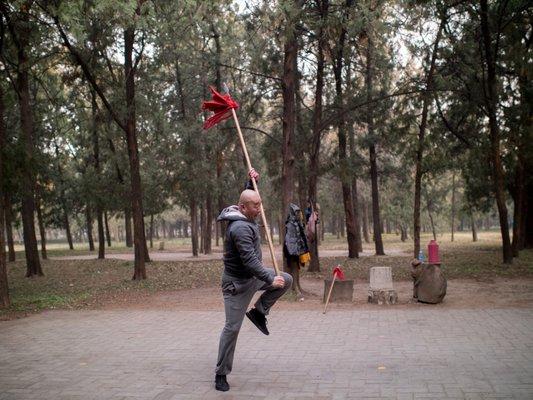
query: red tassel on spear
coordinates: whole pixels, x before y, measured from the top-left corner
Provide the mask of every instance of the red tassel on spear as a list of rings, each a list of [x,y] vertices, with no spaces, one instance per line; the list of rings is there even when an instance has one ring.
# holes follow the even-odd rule
[[[236,126],[243,151],[246,159],[247,165],[249,172],[252,168],[251,163],[237,117],[235,109],[239,108],[238,103],[233,100],[230,95],[226,85],[224,86],[227,93],[223,95],[219,93],[211,86],[212,100],[202,102],[202,110],[212,111],[215,114],[206,120],[203,126],[204,129],[208,129],[220,122],[233,116],[234,121]],[[275,257],[273,244],[270,236],[270,232],[262,202],[260,207],[262,222],[264,226],[269,246],[270,253],[275,271],[277,276],[281,274]],[[259,193],[256,180],[253,177],[251,178],[254,189],[258,195]]]
[[[229,118],[232,116],[232,109],[239,109],[239,104],[233,100],[229,94],[230,93],[223,95],[219,93],[211,86],[209,88],[212,94],[212,99],[208,101],[202,101],[202,110],[212,111],[214,114],[204,122],[203,127],[204,129],[208,129],[212,127],[220,122]]]
[[[343,270],[339,267],[341,266],[336,266],[333,270],[333,277],[324,308],[323,314],[325,314],[330,298],[332,291],[336,278],[337,278],[342,281],[346,278],[345,277]]]

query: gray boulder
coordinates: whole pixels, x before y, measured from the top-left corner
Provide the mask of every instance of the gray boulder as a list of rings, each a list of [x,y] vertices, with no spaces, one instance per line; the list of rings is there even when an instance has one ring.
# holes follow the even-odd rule
[[[442,301],[446,294],[447,282],[441,269],[440,266],[432,264],[421,264],[419,260],[413,260],[412,265],[411,273],[414,283],[413,294],[413,298],[421,302],[434,304],[442,302]]]

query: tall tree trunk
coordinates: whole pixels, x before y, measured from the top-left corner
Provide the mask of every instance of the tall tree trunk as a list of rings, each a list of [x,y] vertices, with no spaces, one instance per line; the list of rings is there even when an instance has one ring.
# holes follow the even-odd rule
[[[7,194],[3,195],[0,195],[0,308],[6,308],[10,306],[10,301],[8,284],[7,269],[5,246],[4,226],[5,216],[9,211],[6,208],[5,198],[7,198]],[[4,182],[4,152],[6,140],[6,131],[4,123],[4,118],[5,110],[3,88],[0,83],[0,185]],[[0,186],[0,188],[4,192],[4,188]],[[0,52],[3,50],[0,46]]]
[[[223,162],[223,158],[222,151],[217,151],[217,165],[216,170],[217,182],[221,182],[222,178]],[[216,246],[219,247],[219,237],[222,241],[222,245],[224,243],[225,233],[225,224],[215,223],[216,229]],[[217,196],[217,204],[218,214],[220,214],[225,207],[224,200],[223,192],[224,191],[220,190]]]
[[[63,224],[65,229],[67,240],[69,247],[70,251],[74,249],[72,236],[70,226],[68,215],[66,208],[67,207],[63,207]]]
[[[205,248],[204,246],[205,240],[205,210],[204,206],[200,203],[200,230],[199,234],[200,240],[200,250],[203,252]]]
[[[404,242],[407,240],[408,236],[407,232],[407,228],[403,223],[401,224],[400,225],[401,237],[401,241]]]
[[[452,194],[451,215],[451,240],[453,243],[454,239],[455,221],[455,195],[456,191],[455,176],[455,171],[453,171],[452,180]]]
[[[378,179],[375,144],[369,145],[370,163],[370,170],[372,201],[372,209],[373,231],[373,238],[375,245],[375,251],[376,255],[385,255],[384,250],[381,231],[380,211],[379,196]]]
[[[307,202],[306,194],[307,190],[307,175],[306,171],[307,167],[306,163],[308,147],[302,145],[307,139],[302,119],[302,106],[301,79],[301,75],[298,70],[298,61],[297,57],[294,57],[295,85],[295,128],[294,143],[299,144],[299,146],[302,150],[301,154],[305,155],[298,160],[295,157],[295,169],[297,189],[297,199],[295,195],[292,202],[297,204],[301,209],[303,211],[306,206]],[[297,284],[299,287],[299,282]]]
[[[311,144],[309,167],[308,192],[308,197],[311,203],[313,210],[317,212],[317,186],[319,167],[320,145],[321,144],[323,101],[324,77],[324,69],[325,65],[324,58],[324,52],[326,44],[326,39],[324,31],[324,22],[328,14],[329,0],[322,0],[317,2],[321,23],[318,28],[317,35],[318,40],[317,45],[317,65],[315,95],[315,105],[313,111],[313,128]],[[315,230],[315,240],[310,243],[310,249],[311,259],[308,270],[312,272],[316,272],[320,271],[319,255],[318,246],[319,232]]]
[[[146,279],[146,271],[145,262],[147,256],[143,213],[141,180],[140,173],[138,147],[136,133],[135,79],[136,68],[133,64],[133,48],[135,37],[134,27],[127,27],[124,32],[124,51],[125,55],[124,70],[124,75],[125,79],[127,119],[126,120],[126,135],[130,168],[131,184],[131,198],[133,225],[134,243],[134,251],[135,255],[133,280]]]
[[[518,147],[517,162],[515,173],[514,218],[512,248],[514,257],[518,256],[520,251],[525,248],[527,201],[527,190],[526,186],[528,182],[531,190],[533,190],[533,176],[532,178],[533,162],[527,154],[533,154],[533,133],[531,128],[533,119],[533,104],[530,100],[529,88],[528,63],[527,55],[521,66],[518,80],[520,91],[520,102],[521,106],[520,117],[520,128],[518,132],[517,149]],[[531,44],[531,37],[527,45],[528,51]],[[527,51],[523,54],[528,54],[531,52]]]
[[[289,3],[288,7],[298,8],[298,13],[293,10],[289,10],[286,16],[284,39],[284,62],[282,82],[283,110],[283,132],[282,155],[282,173],[281,177],[282,191],[281,215],[284,216],[288,213],[288,206],[294,197],[294,175],[295,161],[293,149],[295,137],[295,126],[296,122],[295,107],[295,84],[297,71],[295,67],[297,64],[298,45],[296,28],[297,18],[293,15],[298,15],[301,7],[301,0],[296,0]],[[284,229],[280,229],[280,242],[283,243],[284,237]]]
[[[374,129],[373,105],[369,103],[366,108],[367,128],[368,132],[369,144],[370,172],[371,184],[372,211],[375,251],[376,255],[385,255],[384,251],[381,229],[379,195],[377,162],[376,145],[375,147],[376,139]],[[370,102],[373,96],[373,79],[374,75],[373,68],[373,45],[372,34],[369,30],[367,33],[366,66],[365,81],[367,101]]]
[[[204,254],[212,254],[212,231],[213,215],[212,198],[210,193],[207,194],[205,209],[206,208],[205,234],[204,247]]]
[[[144,257],[145,263],[147,263],[151,262],[151,260],[149,256],[148,244],[146,238],[146,231],[144,218],[144,214],[143,213],[142,224],[143,231],[143,235],[144,241],[143,239],[144,251]]]
[[[13,212],[11,203],[11,199],[8,193],[5,191],[3,198],[4,203],[5,219],[5,227],[7,236],[8,254],[8,261],[13,263],[16,259],[16,255],[14,247],[13,230],[12,226],[13,222]]]
[[[107,212],[104,212],[104,218],[105,230],[107,242],[108,247],[111,247],[111,238],[109,226],[108,221],[108,216]]]
[[[362,226],[363,232],[363,236],[365,243],[370,243],[369,224],[368,208],[368,204],[366,200],[363,199],[362,203],[363,203],[362,209],[363,211],[363,228]]]
[[[422,95],[423,103],[421,122],[419,126],[418,142],[416,156],[415,189],[413,235],[414,244],[413,255],[417,259],[420,249],[420,220],[421,198],[421,184],[423,172],[422,167],[422,162],[425,145],[425,136],[427,124],[428,113],[433,85],[434,75],[438,48],[446,22],[445,16],[442,16],[435,40],[433,46],[431,56],[427,58],[431,60],[426,76],[426,85],[425,90]]]
[[[524,248],[524,229],[525,217],[524,213],[525,209],[525,178],[524,163],[519,154],[515,174],[514,190],[512,192],[514,205],[513,224],[512,249],[513,257],[519,257],[519,251]],[[521,152],[520,147],[517,152]]]
[[[221,224],[215,222],[215,247],[219,247],[219,242],[221,231]]]
[[[197,204],[195,199],[190,201],[190,203],[191,235],[192,248],[192,252],[193,256],[197,257],[199,253],[198,244],[198,223],[197,208]]]
[[[41,200],[40,196],[41,195],[37,194],[36,201],[36,207],[38,224],[40,237],[41,247],[41,251],[42,259],[46,260],[47,258],[46,241],[46,232],[42,215]],[[39,192],[39,190],[36,191]]]
[[[357,248],[357,252],[362,252],[362,244],[359,209],[358,199],[357,176],[355,172],[356,150],[355,137],[356,135],[354,125],[354,121],[350,120],[347,125],[348,129],[348,134],[350,154],[349,156],[350,162],[351,160],[349,169],[352,175],[351,180],[351,185],[350,189],[352,198],[353,216],[353,221],[355,232],[355,239]],[[348,56],[346,78],[350,92],[354,90],[352,82],[350,57]]]
[[[346,139],[344,127],[339,126],[338,129],[339,151],[339,157],[341,173],[343,202],[345,214],[345,222],[347,235],[348,251],[348,258],[358,258],[357,232],[355,223],[354,208],[352,201],[352,197],[349,174],[349,169],[346,162]],[[343,233],[342,228],[341,231]]]
[[[150,215],[150,219],[149,236],[150,248],[153,248],[153,243],[154,225],[154,216],[152,212]]]
[[[124,212],[125,226],[125,241],[126,247],[133,247],[132,224],[131,226],[131,214],[130,207],[126,207]]]
[[[504,178],[504,174],[501,157],[500,140],[500,132],[497,117],[497,106],[498,102],[496,84],[496,53],[493,58],[490,32],[488,22],[488,9],[487,0],[480,0],[481,12],[480,12],[484,51],[487,74],[486,79],[486,88],[485,101],[488,115],[491,149],[491,153],[492,175],[499,217],[502,242],[503,264],[512,264],[513,257],[509,232],[508,215],[505,196]]]
[[[473,212],[471,210],[470,213],[470,220],[471,224],[472,236],[473,242],[477,242],[478,238],[477,233],[476,223]]]
[[[358,194],[357,179],[354,174],[352,178],[352,183],[351,187],[352,199],[354,220],[356,235],[356,241],[358,253],[363,251],[362,244],[362,240],[360,219],[360,209],[358,199]]]
[[[18,57],[18,64],[16,84],[20,113],[21,131],[20,142],[24,151],[23,162],[23,185],[25,189],[22,198],[22,215],[26,261],[27,265],[26,277],[31,277],[37,275],[42,276],[43,274],[39,257],[34,223],[35,207],[34,195],[35,189],[34,160],[34,124],[33,111],[30,103],[29,82],[29,74],[30,62],[27,56],[32,24],[29,20],[29,7],[21,7],[21,11],[18,15],[18,23],[10,22],[17,25],[13,30],[17,36],[16,41]]]
[[[90,91],[91,97],[92,121],[91,131],[92,129],[93,157],[93,162],[96,176],[98,181],[100,177],[100,162],[98,130],[99,130],[98,109],[96,101],[96,94],[92,87]],[[98,259],[105,259],[105,238],[102,207],[100,203],[100,199],[96,197],[96,211],[97,221],[98,243]]]
[[[344,66],[344,47],[347,33],[344,27],[340,34],[339,42],[336,47],[333,67],[335,80],[335,93],[336,91],[335,101],[336,109],[340,111],[337,121],[337,130],[339,150],[338,156],[339,158],[339,169],[342,191],[343,202],[345,214],[345,222],[347,234],[348,254],[348,258],[356,258],[359,256],[356,238],[356,232],[354,216],[353,214],[354,210],[352,201],[350,171],[347,154],[346,124],[344,110],[343,85],[342,77]],[[348,0],[346,6],[351,6],[351,1]]]
[[[87,204],[86,209],[86,222],[87,236],[89,244],[89,248],[90,252],[95,250],[94,246],[93,233],[93,221],[92,214],[90,210],[90,208]]]

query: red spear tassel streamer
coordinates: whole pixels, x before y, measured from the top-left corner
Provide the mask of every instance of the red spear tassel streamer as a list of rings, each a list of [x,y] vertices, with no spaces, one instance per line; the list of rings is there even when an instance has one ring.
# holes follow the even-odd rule
[[[229,94],[223,95],[219,93],[211,86],[209,88],[212,94],[212,99],[207,101],[202,101],[202,110],[214,112],[214,114],[204,122],[203,129],[208,129],[214,126],[222,121],[232,117],[232,109],[239,109],[239,104],[233,100]]]
[[[341,281],[345,279],[345,275],[343,271],[340,267],[341,266],[338,266],[334,268],[333,273],[335,279],[335,275]]]
[[[336,266],[333,270],[333,278],[331,284],[326,301],[323,313],[324,315],[326,312],[327,308],[331,295],[334,284],[336,279],[342,280],[346,279],[343,270],[339,267],[341,266]]]

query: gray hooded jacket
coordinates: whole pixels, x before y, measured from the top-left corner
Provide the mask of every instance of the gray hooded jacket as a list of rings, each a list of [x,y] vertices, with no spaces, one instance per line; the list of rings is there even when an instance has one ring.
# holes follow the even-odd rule
[[[216,220],[219,221],[228,221],[224,247],[224,273],[227,277],[235,279],[249,279],[255,277],[267,283],[272,284],[273,279],[270,273],[264,268],[262,263],[261,240],[258,226],[256,222],[248,219],[239,211],[238,206],[234,205],[224,209]]]

